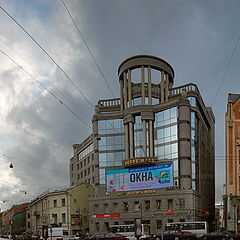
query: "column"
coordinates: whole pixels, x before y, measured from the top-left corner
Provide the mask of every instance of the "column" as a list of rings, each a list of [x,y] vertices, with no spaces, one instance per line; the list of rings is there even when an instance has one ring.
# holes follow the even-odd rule
[[[168,101],[168,97],[169,85],[169,76],[167,72],[166,75],[166,83],[165,96],[165,101]]]
[[[129,122],[129,137],[130,145],[129,143],[130,147],[130,158],[133,158],[134,156],[134,145],[133,138],[134,140],[133,135],[133,122]]]
[[[126,150],[125,148],[126,152],[126,159],[129,159],[129,132],[128,123],[127,123],[123,126],[125,126],[125,140],[126,146],[125,144],[126,148]]]
[[[142,90],[142,105],[145,105],[145,77],[144,70],[144,66],[142,66],[141,69],[141,76]]]
[[[128,96],[127,92],[128,94],[127,89],[127,81],[126,72],[124,72],[124,108],[126,111],[127,107],[127,99],[128,101],[127,94]]]
[[[129,107],[132,107],[132,95],[131,80],[131,72],[129,68],[128,70],[128,93]]]
[[[122,112],[124,108],[123,93],[123,79],[120,79],[120,100],[121,110]]]
[[[179,162],[180,170],[179,174],[180,180],[180,185],[181,189],[191,189],[192,184],[191,181],[191,174],[192,170],[191,161],[191,116],[190,105],[188,100],[184,98],[180,98],[179,109],[179,140]]]
[[[144,157],[148,156],[147,155],[147,143],[146,128],[146,120],[142,120],[143,124],[143,143]]]
[[[161,81],[160,85],[161,91],[160,89],[161,93],[161,103],[165,102],[164,101],[164,72],[162,69],[161,74]]]
[[[154,140],[153,137],[153,121],[151,120],[149,120],[149,156],[152,157],[153,157]]]
[[[152,105],[152,98],[151,83],[151,68],[152,67],[148,66],[148,104],[151,105]]]

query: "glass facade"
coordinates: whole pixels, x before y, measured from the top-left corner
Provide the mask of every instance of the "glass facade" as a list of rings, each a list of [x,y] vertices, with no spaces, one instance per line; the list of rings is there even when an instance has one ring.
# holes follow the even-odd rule
[[[100,184],[105,184],[105,171],[106,167],[111,167],[122,166],[122,161],[125,160],[125,137],[123,121],[122,119],[115,119],[111,120],[104,120],[98,121],[98,133],[100,137],[99,144],[99,166]]]
[[[93,152],[94,148],[93,145],[93,143],[91,144],[86,148],[78,154],[78,160],[81,160],[82,159],[90,153]]]
[[[142,97],[137,97],[139,98],[133,98],[133,106],[143,105],[142,104]],[[154,98],[153,96],[152,101],[152,105],[156,105],[160,103],[158,98]],[[148,97],[145,97],[145,105],[149,104],[148,103]]]
[[[155,112],[154,133],[154,148],[155,156],[158,160],[163,161],[173,161],[174,177],[178,177],[178,136],[177,134],[178,130],[177,125],[178,111],[177,106],[173,108],[169,109],[156,113]]]
[[[195,112],[191,112],[191,152],[192,168],[192,189],[195,190],[196,190],[196,163],[195,146],[196,129],[196,121]]]

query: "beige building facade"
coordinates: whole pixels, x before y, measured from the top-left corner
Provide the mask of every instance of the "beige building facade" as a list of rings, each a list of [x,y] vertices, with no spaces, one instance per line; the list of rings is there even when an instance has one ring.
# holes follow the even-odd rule
[[[88,184],[80,184],[68,188],[56,189],[49,190],[43,193],[38,197],[31,202],[29,208],[30,213],[31,217],[31,230],[32,232],[40,235],[45,236],[46,232],[49,227],[66,227],[70,230],[70,234],[73,234],[79,232],[85,233],[88,227],[88,221],[84,221],[84,225],[82,225],[83,219],[86,220],[86,216],[85,212],[88,211],[88,197],[93,195],[93,188]]]

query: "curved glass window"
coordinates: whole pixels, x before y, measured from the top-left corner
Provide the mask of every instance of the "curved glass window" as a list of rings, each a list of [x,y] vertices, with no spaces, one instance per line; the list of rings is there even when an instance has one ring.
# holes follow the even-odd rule
[[[139,98],[133,98],[133,106],[137,106],[142,105],[142,97],[137,97]],[[156,105],[159,104],[159,99],[157,98],[152,97],[152,105]],[[145,105],[148,105],[148,97],[145,97]]]
[[[114,119],[112,120],[104,120],[98,121],[98,132],[100,137],[99,144],[99,168],[100,180],[100,184],[105,184],[105,170],[107,167],[111,167],[122,166],[122,161],[125,160],[125,135],[123,121],[122,119]]]

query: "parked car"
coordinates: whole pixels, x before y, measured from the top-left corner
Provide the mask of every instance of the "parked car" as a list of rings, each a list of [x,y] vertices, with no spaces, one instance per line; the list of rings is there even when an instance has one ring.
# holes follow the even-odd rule
[[[214,240],[240,240],[240,236],[235,234],[235,233],[224,231],[219,231],[215,232],[212,232],[208,234],[206,234],[200,237],[200,240],[209,240],[207,239]]]
[[[194,234],[188,231],[169,230],[167,231],[162,232],[162,234],[154,235],[153,238],[155,240],[181,240],[196,239],[196,234]]]

